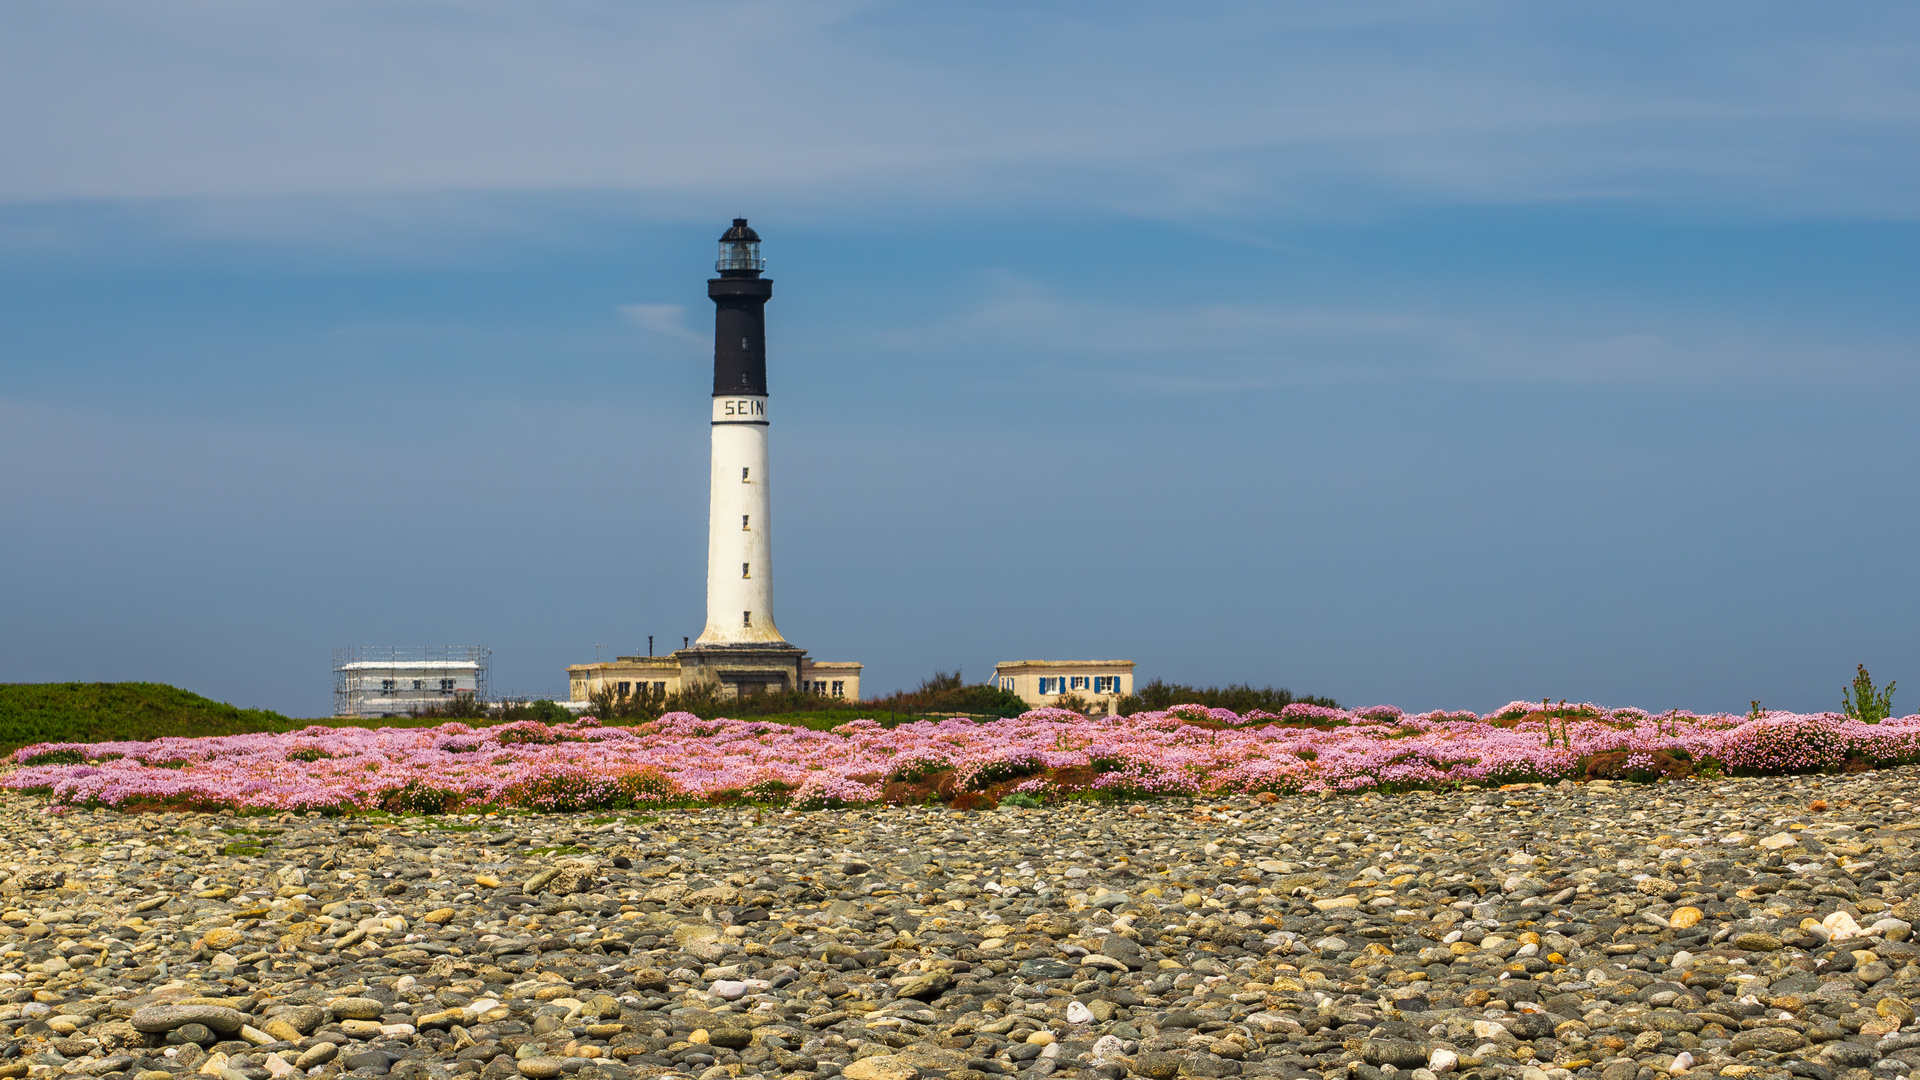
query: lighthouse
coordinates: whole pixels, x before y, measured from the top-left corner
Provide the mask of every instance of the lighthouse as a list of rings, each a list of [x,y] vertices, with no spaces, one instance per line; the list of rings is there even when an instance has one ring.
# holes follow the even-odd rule
[[[861,663],[814,661],[803,650],[787,642],[776,625],[773,612],[767,360],[764,311],[773,283],[764,278],[759,237],[744,218],[736,218],[720,239],[716,278],[708,279],[708,293],[715,306],[714,376],[710,422],[710,499],[705,629],[688,647],[663,656],[653,655],[651,636],[646,654],[568,666],[570,700],[582,704],[639,694],[672,704],[672,695],[691,694],[703,683],[729,698],[772,692],[800,691],[825,698],[860,700]]]
[[[772,282],[762,277],[764,262],[759,252],[760,239],[744,218],[737,218],[721,238],[716,278],[708,280],[708,293],[716,308],[711,435],[710,502],[706,625],[697,642],[702,646],[787,645],[774,623],[772,589],[768,400],[764,306],[771,297]]]
[[[764,277],[759,237],[744,218],[736,218],[721,237],[715,277],[708,281],[708,295],[715,305],[714,383],[711,404],[711,452],[706,626],[696,642],[677,653],[683,678],[715,681],[729,697],[802,688],[808,664],[805,652],[785,641],[774,619],[769,449],[770,426],[764,308],[772,293],[772,282]]]

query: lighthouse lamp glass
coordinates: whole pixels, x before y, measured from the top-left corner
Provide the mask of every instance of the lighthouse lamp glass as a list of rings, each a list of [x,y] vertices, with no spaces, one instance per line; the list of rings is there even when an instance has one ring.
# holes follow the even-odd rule
[[[721,241],[716,267],[717,271],[757,271],[764,270],[765,264],[759,253],[759,243],[755,241]]]

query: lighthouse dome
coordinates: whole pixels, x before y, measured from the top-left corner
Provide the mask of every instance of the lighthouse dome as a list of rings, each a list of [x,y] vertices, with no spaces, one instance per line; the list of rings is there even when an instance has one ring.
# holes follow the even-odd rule
[[[765,262],[759,253],[760,236],[748,225],[746,218],[734,218],[731,226],[719,240],[719,257],[716,263],[716,270],[724,276],[757,276],[765,267]]]

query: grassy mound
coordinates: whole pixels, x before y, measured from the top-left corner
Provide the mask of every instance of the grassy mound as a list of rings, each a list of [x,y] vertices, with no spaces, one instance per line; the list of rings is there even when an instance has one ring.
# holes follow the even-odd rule
[[[289,731],[309,724],[268,710],[240,709],[163,683],[102,683],[0,684],[0,753],[38,742],[85,742],[145,740],[171,736],[191,737]]]

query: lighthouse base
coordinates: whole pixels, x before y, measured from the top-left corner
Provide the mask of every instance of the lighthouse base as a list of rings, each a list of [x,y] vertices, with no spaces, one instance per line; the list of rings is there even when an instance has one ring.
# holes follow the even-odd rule
[[[695,646],[672,654],[680,663],[680,685],[684,687],[695,681],[717,683],[724,698],[748,697],[763,693],[783,693],[803,689],[802,679],[807,653],[801,648],[783,642],[776,644],[762,643]]]
[[[584,706],[600,693],[623,697],[634,694],[670,697],[690,688],[695,680],[715,684],[727,698],[794,689],[795,664],[798,660],[798,690],[824,698],[857,702],[861,698],[862,663],[819,661],[808,658],[804,651],[784,643],[775,645],[698,646],[659,656],[620,656],[613,660],[568,666],[570,701]]]

